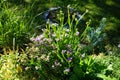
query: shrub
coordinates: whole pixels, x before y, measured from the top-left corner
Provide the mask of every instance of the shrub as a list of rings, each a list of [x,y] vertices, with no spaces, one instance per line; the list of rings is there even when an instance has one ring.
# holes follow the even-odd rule
[[[87,31],[91,30],[91,29],[88,25],[87,28],[83,33],[84,34],[79,34],[77,27],[76,27],[80,19],[76,20],[75,16],[77,14],[71,15],[73,16],[71,20],[69,13],[69,8],[68,11],[68,17],[67,22],[69,26],[69,28],[65,28],[64,25],[64,14],[61,10],[60,13],[59,15],[58,13],[58,18],[60,22],[60,24],[50,24],[48,19],[48,23],[46,25],[46,29],[43,29],[43,33],[35,37],[32,37],[31,40],[34,43],[32,48],[28,48],[27,50],[27,54],[29,59],[24,66],[29,67],[28,72],[32,72],[37,74],[37,79],[50,79],[55,80],[55,79],[59,80],[63,79],[66,80],[70,80],[88,79],[86,78],[93,79],[98,79],[95,72],[97,71],[94,68],[94,59],[91,57],[87,57],[87,52],[83,51],[83,48],[81,45],[80,40],[84,39],[86,36]],[[72,24],[75,19],[76,21],[76,25],[74,27]],[[81,18],[86,14],[84,14],[79,18]],[[84,48],[84,49],[89,50],[85,48]],[[97,34],[96,32],[95,34]],[[99,36],[98,37],[99,39]]]
[[[19,80],[19,74],[18,76],[19,72],[21,72],[22,70],[22,69],[19,65],[17,60],[18,58],[18,54],[16,51],[15,55],[13,51],[10,51],[8,55],[6,51],[6,54],[5,55],[1,55],[0,58],[0,80]]]

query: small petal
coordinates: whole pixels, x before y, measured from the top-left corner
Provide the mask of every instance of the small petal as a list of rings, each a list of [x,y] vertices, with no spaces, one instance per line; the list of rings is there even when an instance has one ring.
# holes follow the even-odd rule
[[[65,53],[66,51],[67,50],[62,50],[62,53]]]
[[[68,68],[63,71],[66,75],[67,74],[70,72],[70,69]]]
[[[79,34],[79,32],[76,32],[75,35],[78,36]]]
[[[56,34],[52,34],[52,37],[56,37]]]
[[[66,52],[69,54],[72,54],[72,50],[70,50]]]
[[[38,70],[40,68],[37,66],[35,66],[35,69]]]
[[[66,28],[66,32],[69,32],[71,30],[67,29]]]
[[[83,55],[82,53],[82,58],[86,57],[85,56],[85,52]]]
[[[72,57],[71,57],[67,59],[69,63],[70,62],[72,61]]]
[[[120,48],[120,44],[118,44],[118,48]]]
[[[30,69],[30,67],[26,67],[25,69],[26,71]]]

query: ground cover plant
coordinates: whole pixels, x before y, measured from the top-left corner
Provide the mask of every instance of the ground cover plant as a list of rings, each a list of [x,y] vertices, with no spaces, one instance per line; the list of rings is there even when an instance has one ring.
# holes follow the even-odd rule
[[[13,8],[8,8],[8,3],[3,0],[1,0],[1,7],[0,11],[2,12],[0,18],[1,19],[0,26],[1,31],[0,32],[0,45],[3,49],[2,54],[0,54],[0,80],[55,80],[119,80],[120,78],[119,74],[120,70],[119,61],[120,61],[119,56],[120,51],[119,50],[119,44],[118,47],[112,47],[108,44],[104,44],[105,41],[107,36],[104,30],[106,27],[106,18],[102,18],[99,22],[99,26],[95,28],[92,24],[91,26],[92,20],[86,19],[86,24],[82,25],[81,22],[79,25],[80,20],[84,18],[87,14],[88,16],[89,11],[87,10],[77,18],[76,17],[77,13],[73,13],[72,16],[70,10],[72,6],[68,5],[65,11],[62,6],[60,10],[59,9],[55,19],[53,20],[57,22],[58,23],[52,23],[51,25],[49,18],[48,18],[44,28],[42,28],[42,32],[38,32],[34,29],[38,29],[38,27],[41,29],[40,26],[35,26],[38,25],[39,19],[37,22],[37,20],[41,15],[41,13],[36,15],[35,14],[34,18],[32,12],[30,17],[29,17],[25,15],[30,14],[32,8],[30,7],[26,10],[20,13],[19,12],[15,14],[14,13],[18,11],[18,9],[14,10]],[[44,22],[41,19],[41,23]],[[8,2],[12,2],[12,0],[11,1]],[[65,26],[67,25],[68,27]]]

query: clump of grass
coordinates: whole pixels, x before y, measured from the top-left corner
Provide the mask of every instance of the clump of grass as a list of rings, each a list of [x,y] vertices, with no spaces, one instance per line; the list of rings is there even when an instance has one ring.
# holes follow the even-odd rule
[[[28,8],[27,10],[22,12],[18,11],[20,9],[14,8],[16,9],[10,8],[8,7],[10,6],[7,1],[3,1],[1,4],[0,17],[0,45],[3,47],[7,47],[12,48],[13,46],[13,39],[15,42],[16,46],[23,47],[24,47],[25,44],[29,42],[30,32],[31,30],[32,32],[32,28],[29,26],[28,22],[29,24],[29,20],[25,19],[27,18],[26,14],[29,10]]]

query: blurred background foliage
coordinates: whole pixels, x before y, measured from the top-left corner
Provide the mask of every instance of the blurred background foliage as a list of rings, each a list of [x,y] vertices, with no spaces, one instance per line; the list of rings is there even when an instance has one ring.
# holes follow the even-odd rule
[[[81,12],[81,14],[85,12],[86,9],[90,10],[89,11],[88,13],[84,18],[82,22],[84,23],[90,19],[91,19],[92,23],[91,21],[91,26],[93,27],[97,27],[99,24],[100,20],[104,17],[108,18],[107,19],[107,23],[105,31],[107,33],[108,37],[106,41],[113,45],[118,45],[120,42],[120,30],[119,32],[120,28],[120,0],[3,0],[9,3],[9,9],[10,7],[12,9],[17,8],[17,11],[23,12],[27,9],[28,9],[26,12],[27,14],[27,11],[29,12],[28,13],[26,16],[28,16],[28,19],[32,19],[31,18],[31,17],[35,17],[38,14],[47,10],[52,7],[57,7],[59,6],[63,8],[63,10],[65,6],[70,5],[77,10]],[[39,16],[35,18],[34,22],[33,27],[36,26],[40,25],[44,22],[41,18],[43,17]],[[29,17],[30,15],[30,18]]]

